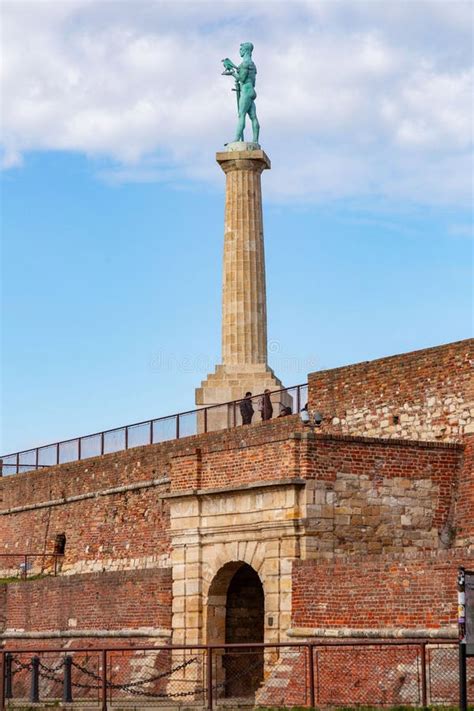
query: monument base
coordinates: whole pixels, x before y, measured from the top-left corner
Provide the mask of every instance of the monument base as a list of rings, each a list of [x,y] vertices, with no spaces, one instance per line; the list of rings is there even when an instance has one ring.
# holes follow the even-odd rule
[[[201,406],[220,405],[207,411],[206,430],[211,431],[231,427],[242,424],[239,406],[228,405],[229,401],[239,400],[245,397],[246,392],[250,391],[254,397],[253,401],[254,411],[253,422],[260,420],[262,416],[258,410],[258,397],[267,389],[274,391],[284,387],[271,368],[264,364],[242,364],[238,365],[217,365],[214,373],[209,374],[207,378],[195,392],[196,405]],[[291,397],[285,392],[276,392],[271,397],[273,408],[273,418],[279,415],[281,406],[292,406]],[[205,431],[204,418],[199,417],[198,431]]]

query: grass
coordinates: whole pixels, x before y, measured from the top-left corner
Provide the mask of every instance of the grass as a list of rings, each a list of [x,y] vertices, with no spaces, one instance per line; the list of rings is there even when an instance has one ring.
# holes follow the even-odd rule
[[[20,582],[25,582],[25,583],[29,581],[41,579],[49,576],[39,573],[41,574],[30,575],[26,578],[22,576],[0,577],[0,584],[6,584]]]

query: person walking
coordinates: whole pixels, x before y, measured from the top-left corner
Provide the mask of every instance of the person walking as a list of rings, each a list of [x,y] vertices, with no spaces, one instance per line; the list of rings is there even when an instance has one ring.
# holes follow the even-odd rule
[[[252,401],[252,393],[248,391],[245,395],[245,399],[241,400],[239,406],[242,420],[242,424],[251,424],[252,419],[254,412]]]
[[[273,412],[273,408],[270,396],[270,390],[266,389],[260,401],[259,406],[260,411],[262,420],[268,420],[272,418]]]

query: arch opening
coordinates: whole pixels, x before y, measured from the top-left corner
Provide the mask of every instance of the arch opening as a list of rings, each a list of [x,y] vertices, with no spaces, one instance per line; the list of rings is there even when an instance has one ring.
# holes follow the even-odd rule
[[[256,571],[248,564],[239,561],[226,564],[216,575],[211,584],[208,599],[208,642],[216,644],[232,643],[258,643],[264,641],[264,592],[262,583]],[[246,698],[253,696],[263,681],[264,669],[264,651],[244,647],[237,650],[224,650],[217,670],[225,698]]]

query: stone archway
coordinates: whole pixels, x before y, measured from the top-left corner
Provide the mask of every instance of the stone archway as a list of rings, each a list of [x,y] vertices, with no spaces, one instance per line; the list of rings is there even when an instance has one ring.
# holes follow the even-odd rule
[[[235,643],[255,643],[264,641],[264,592],[262,583],[256,571],[249,565],[241,561],[234,561],[224,565],[216,574],[209,589],[207,612],[207,631],[208,643],[214,644]],[[228,651],[217,657],[216,675],[226,698],[252,697],[263,681],[264,669],[264,659],[263,650],[256,651],[243,648],[238,650]]]

